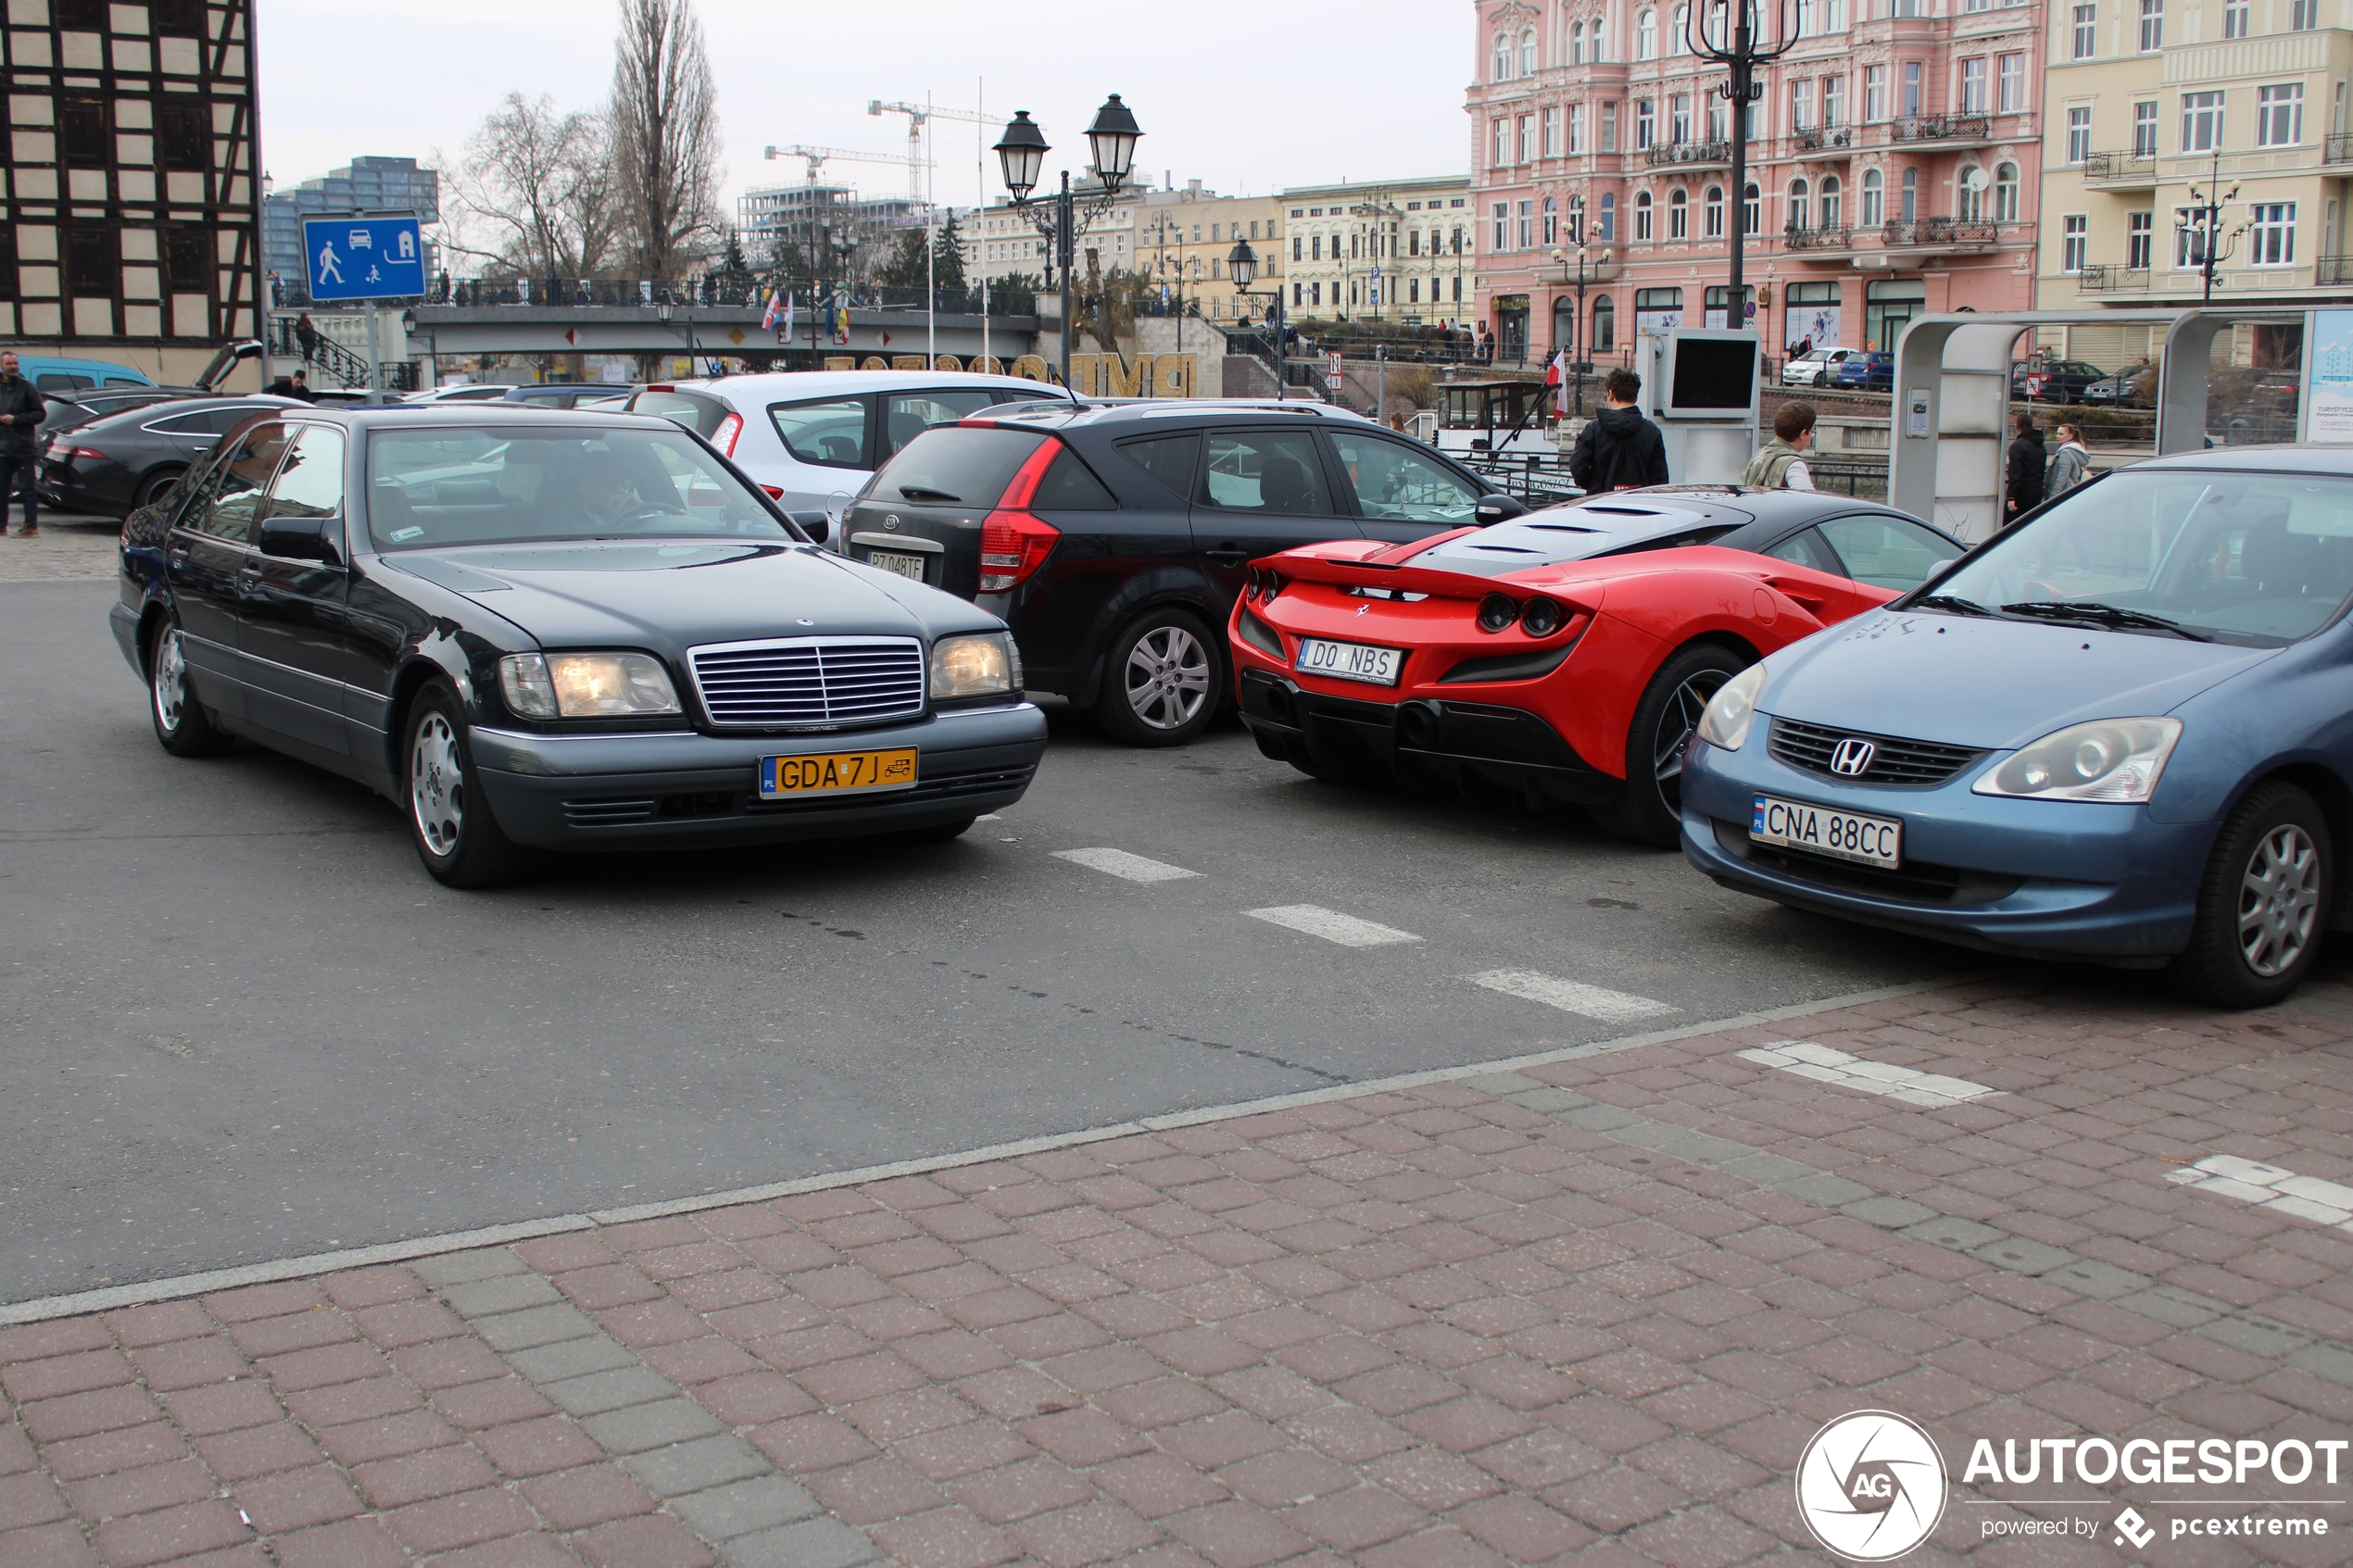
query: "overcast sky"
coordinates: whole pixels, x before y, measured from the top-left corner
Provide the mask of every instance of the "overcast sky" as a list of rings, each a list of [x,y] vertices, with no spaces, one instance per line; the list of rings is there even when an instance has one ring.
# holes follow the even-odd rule
[[[747,186],[799,182],[800,160],[762,161],[763,145],[808,144],[888,154],[906,152],[906,119],[867,115],[873,98],[983,109],[998,123],[1026,107],[1055,146],[1047,173],[1085,163],[1084,128],[1106,93],[1122,92],[1145,130],[1138,169],[1235,194],[1261,194],[1296,183],[1462,172],[1468,156],[1462,89],[1471,69],[1471,6],[1449,0],[1190,0],[1183,6],[1126,6],[1097,0],[698,0],[720,96],[728,203]],[[615,11],[609,0],[259,0],[258,51],[264,165],[283,184],[318,176],[360,154],[457,158],[469,133],[510,91],[551,94],[564,107],[591,107],[609,91]],[[936,196],[963,206],[981,193],[976,127],[935,121]],[[906,190],[904,169],[839,161],[825,175],[875,194]],[[986,194],[1001,194],[991,155]]]

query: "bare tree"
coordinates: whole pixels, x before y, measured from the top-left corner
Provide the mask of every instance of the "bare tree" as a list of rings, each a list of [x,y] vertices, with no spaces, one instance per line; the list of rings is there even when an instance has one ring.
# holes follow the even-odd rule
[[[450,172],[445,248],[484,264],[527,276],[575,278],[595,275],[606,267],[614,253],[623,218],[617,198],[607,120],[596,112],[560,113],[547,95],[533,101],[512,93],[467,141],[462,159],[453,168],[446,157],[436,159]]]
[[[609,119],[612,135],[612,162],[640,277],[676,277],[692,241],[717,234],[720,133],[715,92],[701,25],[691,0],[619,0],[621,25]]]

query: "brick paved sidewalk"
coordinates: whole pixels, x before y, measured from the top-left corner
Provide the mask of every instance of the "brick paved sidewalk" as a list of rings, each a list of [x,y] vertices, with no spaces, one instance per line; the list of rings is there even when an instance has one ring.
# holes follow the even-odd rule
[[[40,537],[30,539],[20,537],[21,509],[11,503],[6,537],[0,537],[0,583],[112,580],[119,571],[118,551],[121,524],[119,520],[71,515],[44,515]]]
[[[2102,989],[1972,987],[1000,1161],[0,1331],[0,1564],[1219,1564],[1734,1563],[1815,1549],[1796,1512],[1790,1478],[1804,1443],[1829,1418],[1875,1406],[1926,1423],[1956,1472],[1975,1436],[2328,1436],[2353,1416],[2353,1239],[2321,1205],[2267,1207],[2262,1185],[2183,1183],[2189,1161],[2229,1154],[2329,1182],[2353,1178],[2353,991],[2321,986],[2300,1006],[2229,1018],[2130,1001],[2129,979]],[[1919,1563],[2113,1562],[2106,1544],[1980,1540],[1992,1487],[1962,1486]],[[2337,1562],[2337,1542],[2267,1543],[2262,1561]],[[2218,1542],[2182,1562],[2258,1562]]]

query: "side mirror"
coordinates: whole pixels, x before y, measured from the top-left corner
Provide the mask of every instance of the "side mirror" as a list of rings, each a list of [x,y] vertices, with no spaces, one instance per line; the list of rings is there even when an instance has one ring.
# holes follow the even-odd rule
[[[285,559],[314,561],[329,565],[342,565],[336,542],[341,533],[340,519],[286,516],[267,518],[261,525],[258,544],[262,555]]]
[[[1475,517],[1478,526],[1485,527],[1527,515],[1529,508],[1512,495],[1497,493],[1482,496],[1476,505]]]

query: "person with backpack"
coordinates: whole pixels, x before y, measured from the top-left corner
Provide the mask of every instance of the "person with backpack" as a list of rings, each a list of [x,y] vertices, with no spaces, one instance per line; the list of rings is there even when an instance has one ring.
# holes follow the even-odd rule
[[[1641,380],[1630,369],[1621,368],[1611,370],[1604,385],[1604,408],[1580,433],[1571,454],[1570,470],[1573,481],[1589,494],[1667,483],[1669,480],[1662,433],[1637,408]]]
[[[2046,461],[2044,437],[2031,412],[2020,410],[2013,415],[2014,438],[2007,454],[2005,527],[2009,525],[2044,500],[2044,479]]]
[[[2043,495],[2045,499],[2054,498],[2082,483],[2088,476],[2088,455],[2079,427],[2070,423],[2058,423],[2053,429],[2060,444],[2050,458],[2045,476]]]
[[[1818,415],[1813,407],[1801,401],[1783,404],[1773,420],[1774,436],[1749,462],[1739,482],[1744,487],[1812,492],[1816,490],[1803,455],[1813,445]]]

